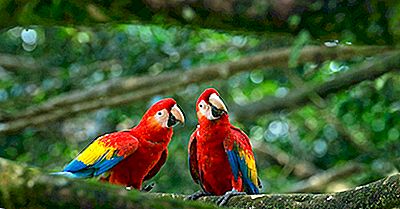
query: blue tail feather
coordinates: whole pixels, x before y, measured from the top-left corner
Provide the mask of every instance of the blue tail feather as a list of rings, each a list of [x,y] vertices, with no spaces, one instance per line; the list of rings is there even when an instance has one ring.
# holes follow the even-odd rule
[[[88,178],[93,176],[93,170],[83,170],[85,171],[80,171],[75,173],[66,171],[50,173],[50,175],[62,176],[70,178]]]

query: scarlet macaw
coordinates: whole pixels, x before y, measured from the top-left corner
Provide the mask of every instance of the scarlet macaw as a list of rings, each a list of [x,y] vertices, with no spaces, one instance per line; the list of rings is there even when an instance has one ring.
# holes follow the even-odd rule
[[[196,192],[188,198],[191,199],[196,199],[202,196],[209,195],[224,195],[216,202],[220,205],[224,205],[228,201],[231,196],[243,194],[258,194],[261,185],[257,175],[256,164],[249,138],[244,132],[230,123],[227,109],[218,92],[214,88],[209,88],[204,91],[197,100],[196,109],[198,120],[198,124],[197,128],[191,136],[188,147],[190,172],[194,181],[200,185],[203,191]]]
[[[94,140],[85,148],[79,153],[77,157],[73,160],[60,172],[53,174],[76,178],[86,178],[98,176],[108,172],[108,176],[101,178],[103,181],[107,181],[111,183],[141,189],[143,181],[151,178],[158,172],[165,162],[168,154],[167,147],[173,135],[173,127],[179,122],[184,123],[184,116],[182,111],[173,99],[168,98],[159,101],[151,106],[144,115],[138,125],[129,130],[111,133],[101,136]]]

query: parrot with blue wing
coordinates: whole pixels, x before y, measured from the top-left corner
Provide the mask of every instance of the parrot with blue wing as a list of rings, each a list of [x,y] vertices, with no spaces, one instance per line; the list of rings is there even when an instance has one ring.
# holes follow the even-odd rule
[[[256,164],[249,138],[245,133],[231,124],[229,120],[228,111],[222,99],[214,88],[209,88],[204,91],[197,100],[196,109],[198,120],[198,125],[190,138],[188,149],[190,173],[194,181],[201,186],[202,190],[191,195],[189,199],[193,200],[205,195],[217,195],[221,196],[217,202],[220,206],[226,204],[230,197],[237,195],[250,194],[257,194],[260,192],[261,184],[257,174]]]
[[[173,135],[173,127],[179,123],[184,123],[184,115],[182,110],[173,99],[167,98],[159,101],[152,105],[146,112],[137,126],[125,131],[121,131],[108,134],[101,136],[94,140],[85,148],[79,153],[77,157],[68,164],[61,172],[53,173],[55,175],[60,175],[72,178],[87,178],[101,176],[100,180],[140,190],[144,181],[149,179],[156,175],[166,161],[168,153],[167,147]]]

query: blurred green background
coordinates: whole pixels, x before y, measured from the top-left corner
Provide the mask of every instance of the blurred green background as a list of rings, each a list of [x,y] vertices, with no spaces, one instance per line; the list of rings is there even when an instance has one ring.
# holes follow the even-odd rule
[[[286,31],[278,27],[276,31],[260,32],[256,27],[255,32],[243,30],[217,30],[173,24],[134,24],[118,23],[70,26],[41,26],[37,25],[8,27],[0,31],[0,130],[7,120],[27,108],[46,103],[50,99],[76,90],[83,91],[108,80],[131,76],[156,75],[175,70],[187,71],[193,68],[237,59],[275,48],[301,46],[306,44],[326,47],[368,45],[398,45],[400,7],[381,1],[336,1],[321,6],[317,10],[301,15],[290,15],[284,20]],[[230,112],[233,123],[241,128],[250,136],[256,155],[259,175],[264,185],[263,192],[272,193],[295,191],[300,182],[314,175],[337,171],[346,166],[357,164],[357,169],[310,190],[314,192],[339,191],[369,182],[398,171],[400,152],[400,75],[396,72],[391,72],[371,81],[365,81],[352,87],[329,96],[321,109],[310,103],[289,111],[285,110],[258,116],[247,122],[235,120],[235,111]],[[175,128],[173,139],[169,146],[169,156],[166,164],[152,181],[157,183],[154,191],[190,194],[200,188],[191,181],[187,160],[187,146],[190,134],[196,127],[195,100],[206,87],[216,87],[229,107],[240,108],[269,96],[283,97],[297,88],[283,69],[263,69],[254,69],[223,79],[196,84],[190,84],[171,93],[162,94],[143,101],[89,111],[37,126],[31,126],[14,132],[0,134],[0,157],[13,160],[42,168],[46,172],[61,170],[90,140],[102,134],[131,127],[137,124],[144,111],[154,102],[165,97],[174,97],[187,115],[187,124]],[[367,60],[376,58],[355,55],[348,61],[329,60],[322,63],[307,63],[290,69],[292,76],[301,78],[307,83],[323,83]]]

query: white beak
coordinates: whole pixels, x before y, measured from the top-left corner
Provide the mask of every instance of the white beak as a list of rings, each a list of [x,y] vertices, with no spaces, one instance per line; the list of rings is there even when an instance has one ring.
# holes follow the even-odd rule
[[[214,93],[210,95],[209,100],[210,104],[211,104],[220,110],[222,110],[226,112],[228,112],[228,111],[224,103],[220,97],[215,93]]]
[[[171,114],[180,122],[183,124],[185,121],[184,115],[180,108],[179,108],[177,104],[176,104],[172,107],[171,112]]]

